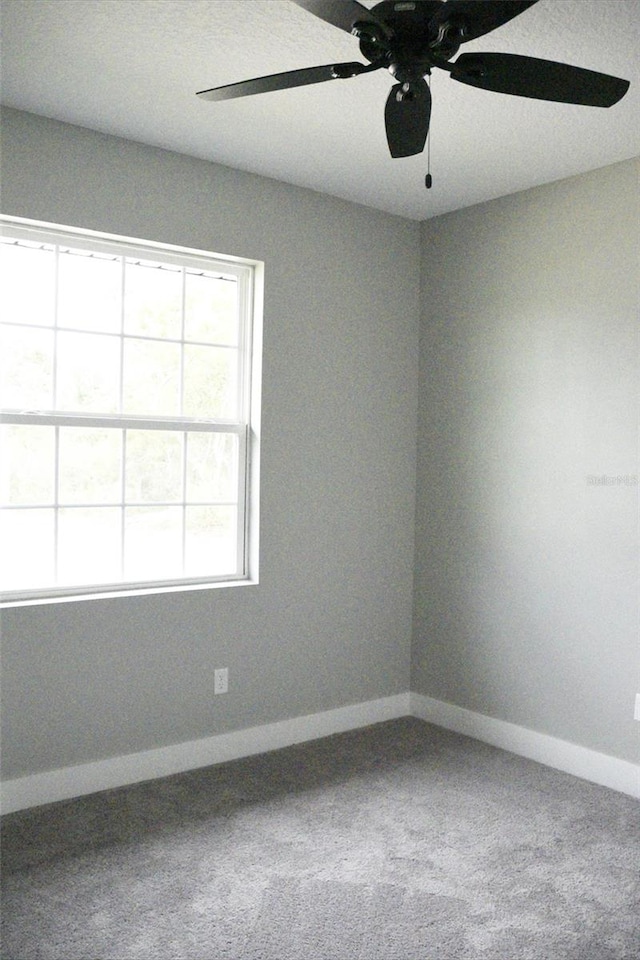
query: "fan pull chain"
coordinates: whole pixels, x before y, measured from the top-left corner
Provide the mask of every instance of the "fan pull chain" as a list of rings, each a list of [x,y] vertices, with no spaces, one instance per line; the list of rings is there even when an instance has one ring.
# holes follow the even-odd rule
[[[426,189],[431,189],[433,180],[430,170],[431,162],[431,124],[430,124],[427,137],[427,173],[425,179],[425,185]],[[427,81],[430,90],[431,92],[431,75],[429,72],[429,77]]]

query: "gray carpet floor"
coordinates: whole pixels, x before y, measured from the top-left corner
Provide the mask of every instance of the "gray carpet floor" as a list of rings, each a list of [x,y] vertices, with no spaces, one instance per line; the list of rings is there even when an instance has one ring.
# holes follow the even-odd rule
[[[189,773],[8,815],[3,820],[3,867],[2,954],[4,960],[636,960],[640,957],[640,805],[631,798],[416,720],[408,718]]]

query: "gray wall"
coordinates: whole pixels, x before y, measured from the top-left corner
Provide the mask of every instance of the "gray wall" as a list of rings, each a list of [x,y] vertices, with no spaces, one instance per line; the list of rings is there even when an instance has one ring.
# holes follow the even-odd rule
[[[638,475],[638,163],[632,161],[448,215],[423,223],[423,324],[421,350],[415,604],[412,689],[628,760],[638,760],[638,724],[632,720],[634,695],[640,687],[640,651],[638,625],[638,486],[629,484],[590,485],[589,476],[624,477]]]
[[[261,581],[259,586],[142,597],[62,603],[5,610],[3,614],[3,774],[6,778],[178,742],[403,692],[409,688],[415,488],[420,225],[284,184],[8,109],[3,115],[2,209],[4,213],[265,260],[266,281],[262,434]],[[220,665],[230,667],[230,695],[213,699],[213,670]]]
[[[639,678],[637,486],[590,486],[588,476],[632,476],[638,473],[637,163],[630,162],[425,222],[420,263],[420,225],[283,184],[18,112],[3,114],[2,209],[6,213],[262,259],[266,264],[263,412],[261,584],[255,587],[33,606],[2,613],[4,778],[178,742],[406,691],[416,691],[627,759],[637,759],[637,724],[630,718]],[[212,699],[213,669],[230,667],[231,694]],[[414,531],[416,535],[413,655],[410,659]],[[417,369],[420,276],[422,293],[421,370]],[[416,432],[419,446],[416,520],[415,509]]]

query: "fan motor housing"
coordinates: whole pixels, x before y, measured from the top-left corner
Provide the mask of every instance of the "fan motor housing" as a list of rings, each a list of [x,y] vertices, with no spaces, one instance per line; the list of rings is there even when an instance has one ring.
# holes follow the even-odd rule
[[[360,51],[369,62],[383,64],[400,83],[415,81],[427,75],[434,64],[447,60],[457,52],[460,44],[457,31],[454,26],[446,24],[433,37],[429,28],[430,22],[435,12],[441,5],[440,0],[383,0],[370,10],[373,15],[391,29],[392,37],[380,36],[373,23],[365,22],[354,25],[354,31],[360,40]]]

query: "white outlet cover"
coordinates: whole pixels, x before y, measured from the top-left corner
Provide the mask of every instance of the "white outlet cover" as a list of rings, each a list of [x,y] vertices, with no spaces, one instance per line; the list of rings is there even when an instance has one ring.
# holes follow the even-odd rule
[[[635,701],[634,718],[636,721],[640,721],[640,693],[637,693],[635,697]]]

